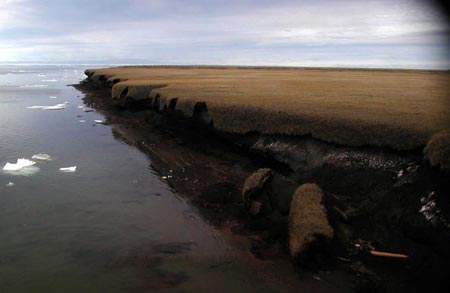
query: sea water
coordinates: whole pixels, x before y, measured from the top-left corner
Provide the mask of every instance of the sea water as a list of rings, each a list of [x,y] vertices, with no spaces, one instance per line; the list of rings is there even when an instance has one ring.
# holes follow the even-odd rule
[[[109,127],[94,122],[105,118],[96,112],[83,112],[82,94],[68,84],[77,83],[84,78],[84,66],[0,66],[0,168],[8,162],[15,163],[19,157],[29,159],[36,154],[49,154],[52,160],[37,161],[32,172],[4,171],[0,169],[0,292],[127,292],[131,290],[172,289],[195,278],[193,271],[198,270],[198,265],[188,264],[191,258],[197,262],[203,257],[212,257],[216,260],[229,258],[223,243],[218,240],[215,229],[204,222],[199,216],[191,217],[197,211],[171,190],[159,174],[153,170],[147,157],[134,148],[115,140]],[[68,106],[52,111],[31,107],[37,105],[50,106],[66,102]],[[60,167],[77,166],[75,172],[61,172]],[[163,247],[169,247],[170,256]]]
[[[0,292],[249,292],[295,292],[299,289],[297,276],[290,262],[276,261],[262,262],[250,255],[248,242],[219,230],[204,220],[198,210],[168,186],[164,177],[152,168],[150,159],[135,148],[115,139],[110,126],[102,123],[106,118],[83,103],[83,94],[71,86],[85,78],[83,73],[86,66],[65,65],[51,66],[0,65]],[[16,171],[1,170],[6,163],[16,163],[18,158],[33,160],[35,164]],[[60,168],[71,168],[69,173]]]

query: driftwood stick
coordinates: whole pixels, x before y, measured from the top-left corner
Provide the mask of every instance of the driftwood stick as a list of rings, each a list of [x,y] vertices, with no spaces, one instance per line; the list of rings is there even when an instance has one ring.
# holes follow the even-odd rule
[[[408,255],[402,254],[392,253],[384,252],[373,250],[371,250],[370,253],[372,255],[377,256],[390,258],[394,258],[407,259],[408,257]]]

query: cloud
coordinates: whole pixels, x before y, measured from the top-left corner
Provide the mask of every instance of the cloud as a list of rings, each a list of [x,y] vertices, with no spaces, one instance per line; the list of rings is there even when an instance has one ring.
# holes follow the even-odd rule
[[[341,65],[356,66],[415,67],[448,68],[450,63],[448,48],[450,28],[443,15],[430,1],[327,1],[323,0],[309,1],[213,1],[160,1],[129,0],[125,1],[54,1],[4,1],[0,2],[0,61],[26,61],[65,62],[89,60],[123,60],[127,58],[156,63],[211,64],[307,65],[314,64],[321,66]]]
[[[10,28],[19,26],[27,21],[21,16],[32,14],[31,13],[31,9],[28,7],[26,5],[27,0],[0,0],[0,32],[4,28]]]

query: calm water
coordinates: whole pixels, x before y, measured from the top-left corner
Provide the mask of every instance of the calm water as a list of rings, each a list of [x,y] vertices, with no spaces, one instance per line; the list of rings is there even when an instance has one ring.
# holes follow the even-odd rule
[[[0,292],[144,292],[157,290],[175,292],[245,292],[269,288],[257,280],[255,274],[236,259],[235,248],[231,249],[227,237],[203,221],[195,209],[174,193],[151,167],[147,157],[135,149],[114,139],[108,125],[93,126],[93,119],[105,119],[95,111],[87,113],[77,107],[82,104],[82,94],[66,84],[76,83],[84,77],[83,68],[68,66],[27,67],[0,66],[0,165],[40,153],[51,154],[52,161],[37,164],[33,171],[26,174],[12,174],[0,171]],[[66,109],[53,111],[26,108],[35,105],[55,105],[66,101],[70,103]],[[73,173],[61,173],[58,168],[77,165],[77,171]],[[8,182],[13,182],[14,186],[7,187]]]

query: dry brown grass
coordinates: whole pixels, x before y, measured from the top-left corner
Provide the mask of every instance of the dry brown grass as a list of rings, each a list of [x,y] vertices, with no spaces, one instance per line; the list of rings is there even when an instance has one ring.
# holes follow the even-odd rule
[[[193,114],[194,105],[198,102],[205,102],[217,129],[230,132],[243,133],[254,131],[270,134],[280,134],[299,135],[308,134],[325,141],[354,146],[369,145],[386,147],[401,150],[423,147],[431,135],[441,130],[450,128],[450,72],[438,71],[376,70],[356,70],[289,68],[188,67],[118,67],[86,71],[99,83],[106,81],[112,86],[112,96],[116,99],[120,99],[126,87],[134,99],[142,99],[159,97],[162,107],[168,103],[171,98],[177,98],[176,109],[184,112],[188,117]],[[160,86],[156,90],[153,86]]]
[[[444,130],[432,136],[426,146],[424,152],[425,158],[429,161],[432,166],[440,168],[442,170],[450,171],[450,130]]]
[[[291,256],[296,257],[306,252],[314,242],[322,240],[329,240],[333,238],[333,228],[329,225],[325,209],[322,203],[323,193],[321,189],[315,184],[308,183],[300,186],[296,191],[292,200],[289,215],[289,244]]]

